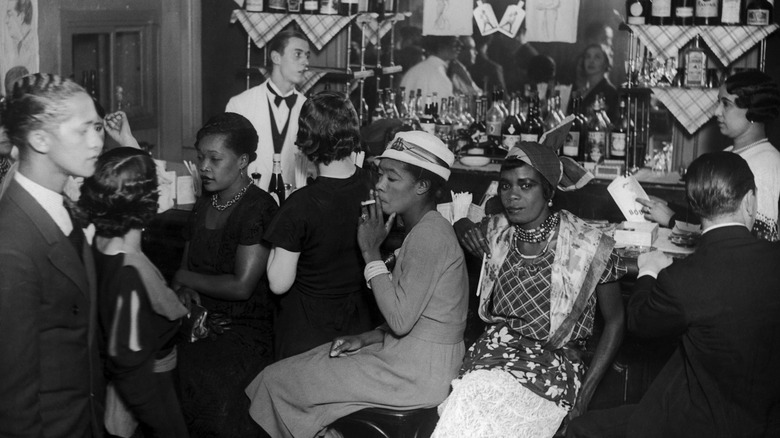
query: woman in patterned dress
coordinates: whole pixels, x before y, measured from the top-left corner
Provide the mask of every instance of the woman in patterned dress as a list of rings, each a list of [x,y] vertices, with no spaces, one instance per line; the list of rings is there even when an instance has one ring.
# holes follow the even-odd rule
[[[552,437],[566,416],[573,418],[585,410],[596,387],[612,360],[622,340],[624,325],[623,308],[618,280],[626,271],[624,263],[613,250],[614,240],[565,210],[553,211],[551,207],[555,187],[568,188],[581,186],[584,182],[582,169],[572,161],[558,158],[551,148],[534,143],[523,142],[509,153],[501,169],[499,192],[504,212],[489,217],[467,230],[461,241],[470,253],[486,255],[478,287],[480,317],[488,324],[484,333],[469,350],[458,378],[452,383],[453,391],[440,408],[440,420],[433,437],[511,436],[516,437]],[[604,317],[605,327],[588,371],[582,359],[584,343],[592,334],[594,313],[597,303]]]

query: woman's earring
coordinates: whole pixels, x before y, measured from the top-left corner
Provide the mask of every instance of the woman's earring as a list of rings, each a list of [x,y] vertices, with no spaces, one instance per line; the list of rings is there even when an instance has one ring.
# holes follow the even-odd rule
[[[552,207],[553,206],[553,202],[551,198],[547,203],[548,207]]]

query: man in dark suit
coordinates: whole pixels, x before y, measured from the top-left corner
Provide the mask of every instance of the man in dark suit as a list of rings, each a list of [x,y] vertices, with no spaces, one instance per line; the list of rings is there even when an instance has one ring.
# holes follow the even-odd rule
[[[95,161],[103,146],[102,122],[89,95],[76,82],[45,74],[35,74],[19,80],[15,91],[8,101],[3,124],[9,139],[20,148],[19,168],[6,192],[0,200],[0,437],[86,437],[103,435],[102,409],[104,395],[96,338],[95,276],[92,256],[81,227],[73,221],[64,203],[63,189],[69,177],[88,177],[95,171]]]
[[[650,253],[639,257],[640,273],[628,308],[628,328],[637,335],[650,337],[680,335],[681,343],[638,405],[588,413],[570,424],[567,437],[780,437],[780,380],[777,376],[780,365],[780,242],[771,243],[754,238],[750,233],[756,214],[756,190],[753,175],[744,159],[733,153],[719,152],[700,156],[689,166],[686,179],[687,196],[692,208],[702,218],[703,234],[694,254],[673,263],[661,253]]]

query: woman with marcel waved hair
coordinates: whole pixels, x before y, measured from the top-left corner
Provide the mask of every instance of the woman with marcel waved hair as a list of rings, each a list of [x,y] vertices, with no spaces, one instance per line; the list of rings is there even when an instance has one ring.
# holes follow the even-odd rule
[[[368,199],[371,182],[370,174],[354,164],[352,153],[360,150],[359,126],[356,111],[345,94],[336,92],[323,92],[310,97],[302,106],[297,141],[298,148],[317,166],[319,177],[312,183],[294,192],[282,206],[265,234],[265,238],[272,246],[267,269],[271,291],[280,296],[275,323],[275,354],[277,359],[293,356],[329,341],[338,336],[360,333],[371,328],[369,301],[364,293],[365,285],[362,276],[363,264],[355,236],[360,214],[360,201]]]
[[[94,253],[98,277],[98,318],[103,339],[106,343],[105,369],[109,382],[107,404],[106,429],[113,435],[127,437],[132,435],[138,421],[146,437],[188,437],[187,431],[174,387],[171,371],[176,367],[177,353],[173,340],[179,326],[179,319],[187,314],[187,309],[167,285],[162,275],[141,251],[142,231],[157,212],[158,186],[155,164],[149,155],[135,148],[122,147],[108,151],[98,158],[95,174],[84,181],[78,205],[88,221],[95,225]],[[135,421],[117,413],[129,410]]]

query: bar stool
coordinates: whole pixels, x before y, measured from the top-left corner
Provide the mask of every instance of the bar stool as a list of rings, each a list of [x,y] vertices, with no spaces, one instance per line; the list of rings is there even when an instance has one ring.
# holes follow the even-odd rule
[[[332,426],[340,432],[347,438],[371,438],[375,437],[388,438],[429,438],[433,431],[438,420],[437,407],[409,410],[395,410],[380,408],[367,408],[353,413],[334,422]]]

